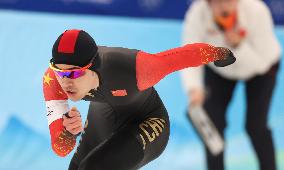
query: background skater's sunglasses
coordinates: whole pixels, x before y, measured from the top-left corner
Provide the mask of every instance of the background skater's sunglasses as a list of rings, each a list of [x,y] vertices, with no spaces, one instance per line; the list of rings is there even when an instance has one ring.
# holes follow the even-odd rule
[[[94,58],[96,57],[93,57],[88,65],[85,66],[81,68],[68,70],[63,70],[55,66],[55,64],[53,64],[52,60],[50,61],[49,66],[60,78],[64,78],[65,77],[72,79],[76,79],[84,75],[85,75],[86,70],[90,68],[93,64]]]

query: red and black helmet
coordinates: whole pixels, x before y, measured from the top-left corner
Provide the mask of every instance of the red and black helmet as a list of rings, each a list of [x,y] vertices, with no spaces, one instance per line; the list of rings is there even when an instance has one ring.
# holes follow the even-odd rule
[[[79,30],[74,29],[70,30],[67,30],[58,37],[53,46],[52,53],[52,57],[51,62],[54,64],[64,64],[73,65],[81,67],[87,66],[97,54],[98,48],[93,38],[86,32],[82,30]]]

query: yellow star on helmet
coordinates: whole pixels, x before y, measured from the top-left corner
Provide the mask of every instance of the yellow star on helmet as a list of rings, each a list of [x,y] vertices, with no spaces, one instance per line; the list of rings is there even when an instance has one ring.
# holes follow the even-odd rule
[[[45,76],[44,74],[44,83],[48,83],[46,84],[50,85],[50,81],[55,80],[53,79],[49,76],[49,74],[48,72]]]

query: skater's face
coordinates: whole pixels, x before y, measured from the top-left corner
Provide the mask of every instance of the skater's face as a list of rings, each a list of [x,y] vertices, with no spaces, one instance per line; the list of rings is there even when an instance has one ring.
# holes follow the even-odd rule
[[[236,11],[237,10],[238,0],[208,0],[210,6],[212,10],[214,16],[217,17],[223,16],[227,16]]]
[[[60,64],[56,64],[56,67],[65,71],[59,72],[61,71],[54,71],[57,79],[62,88],[67,95],[70,100],[75,101],[81,100],[82,98],[86,96],[91,89],[96,89],[99,85],[99,80],[98,75],[96,72],[76,66],[72,65]]]

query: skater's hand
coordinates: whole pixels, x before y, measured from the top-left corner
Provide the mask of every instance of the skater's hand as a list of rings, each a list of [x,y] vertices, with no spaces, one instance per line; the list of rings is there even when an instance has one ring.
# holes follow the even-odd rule
[[[77,109],[76,107],[71,107],[73,108],[69,111],[67,117],[65,114],[63,117],[63,125],[66,129],[69,132],[74,135],[76,135],[83,131],[82,119],[80,113]]]
[[[199,88],[194,88],[196,89],[192,89],[189,93],[189,105],[194,105],[199,106],[203,105],[204,99],[205,97],[204,90]]]

